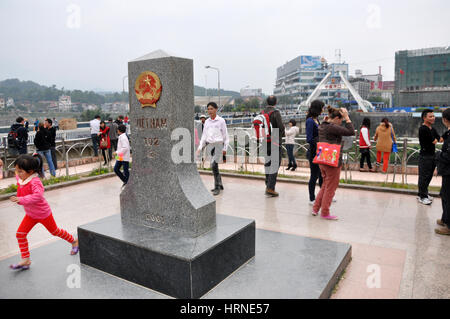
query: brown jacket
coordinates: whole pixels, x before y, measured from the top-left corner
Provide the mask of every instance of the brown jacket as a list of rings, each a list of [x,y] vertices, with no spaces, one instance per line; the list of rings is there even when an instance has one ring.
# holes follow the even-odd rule
[[[345,123],[345,126],[341,126],[327,122],[323,122],[319,127],[319,142],[325,142],[325,143],[341,145],[342,143],[342,136],[352,136],[355,134],[354,127],[352,123]],[[342,152],[341,150],[339,161],[339,166],[343,165],[342,164]]]
[[[374,140],[377,141],[376,150],[382,152],[390,152],[392,151],[392,147],[393,141],[392,142],[391,132],[396,143],[396,137],[395,132],[391,123],[389,128],[386,128],[385,124],[381,123],[377,128],[375,133]]]

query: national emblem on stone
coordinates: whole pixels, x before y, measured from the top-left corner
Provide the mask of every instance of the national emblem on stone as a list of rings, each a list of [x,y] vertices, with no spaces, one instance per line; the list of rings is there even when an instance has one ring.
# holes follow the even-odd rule
[[[156,104],[160,98],[162,89],[161,81],[156,73],[149,71],[145,71],[140,74],[136,80],[135,85],[135,90],[136,96],[143,108],[149,106],[156,108]]]

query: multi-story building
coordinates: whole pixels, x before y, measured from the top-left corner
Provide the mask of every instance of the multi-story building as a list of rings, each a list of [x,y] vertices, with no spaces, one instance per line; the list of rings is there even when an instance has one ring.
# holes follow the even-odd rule
[[[367,100],[369,96],[372,82],[365,78],[360,77],[356,78],[353,78],[349,80],[349,81],[361,97],[362,99]]]
[[[6,102],[6,107],[13,107],[15,105],[14,100],[13,98],[9,97]]]
[[[249,87],[245,87],[240,90],[240,96],[243,98],[250,98],[254,97],[261,98],[262,96],[262,90],[261,88],[255,89],[253,89]]]
[[[414,50],[407,50],[395,52],[395,106],[446,106],[450,105],[450,46],[446,47],[438,47]]]
[[[277,69],[277,76],[275,85],[274,94],[279,97],[289,97],[293,102],[298,104],[302,101],[306,100],[313,91],[325,76],[330,72],[332,73],[330,82],[322,92],[319,98],[323,100],[326,104],[336,104],[339,99],[348,99],[348,91],[341,82],[339,72],[343,73],[344,77],[348,78],[348,64],[344,63],[338,63],[328,64],[325,58],[318,56],[298,56]]]
[[[72,107],[71,97],[63,95],[59,97],[58,106],[59,111],[62,112],[66,111],[70,111]]]

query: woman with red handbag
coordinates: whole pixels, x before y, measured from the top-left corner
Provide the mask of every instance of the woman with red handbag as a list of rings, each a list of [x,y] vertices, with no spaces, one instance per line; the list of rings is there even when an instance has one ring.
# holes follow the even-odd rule
[[[323,180],[322,186],[317,196],[312,211],[313,216],[317,216],[320,209],[322,218],[330,220],[337,220],[337,217],[330,215],[330,207],[337,188],[339,184],[342,161],[342,155],[340,151],[343,136],[354,136],[354,127],[349,117],[348,112],[345,108],[338,109],[328,106],[328,116],[324,122],[319,126],[319,141],[317,145],[317,154],[314,160],[319,165]],[[345,123],[345,127],[341,126],[344,119]]]
[[[107,165],[111,158],[110,149],[111,151],[111,144],[109,135],[110,129],[103,120],[100,123],[100,131],[99,135],[100,141],[100,149],[101,149],[104,160],[104,161],[103,165]],[[108,150],[108,157],[106,154],[106,150]]]

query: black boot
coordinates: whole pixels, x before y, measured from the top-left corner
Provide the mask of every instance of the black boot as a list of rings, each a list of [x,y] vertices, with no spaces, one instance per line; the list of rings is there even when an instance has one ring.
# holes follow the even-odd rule
[[[294,165],[291,170],[291,171],[295,171],[297,167],[297,165]]]
[[[290,170],[292,167],[291,163],[289,163],[286,169],[286,170]]]

